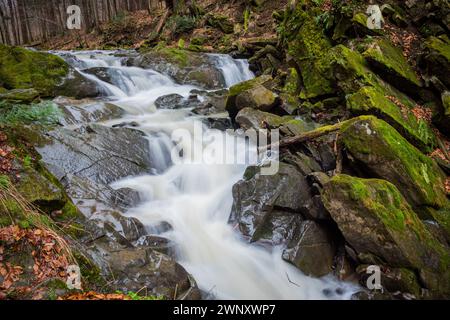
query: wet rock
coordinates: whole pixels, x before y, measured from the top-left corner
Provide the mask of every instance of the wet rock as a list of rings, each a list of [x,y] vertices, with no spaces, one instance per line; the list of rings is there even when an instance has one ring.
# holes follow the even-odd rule
[[[89,218],[90,222],[92,222],[96,224],[98,228],[103,229],[110,232],[117,232],[127,240],[131,243],[131,242],[136,241],[147,234],[144,225],[140,221],[135,218],[127,217],[116,211],[108,210],[100,210],[92,214]]]
[[[310,190],[305,177],[291,165],[280,163],[279,171],[276,175],[268,176],[259,175],[259,167],[250,167],[245,174],[245,179],[237,183],[233,188],[233,196],[234,200],[232,217],[237,222],[242,233],[247,236],[251,237],[253,241],[263,238],[279,243],[287,236],[287,240],[292,232],[287,229],[292,228],[295,220],[301,220],[300,214],[304,205],[311,197]]]
[[[70,67],[67,75],[64,79],[61,84],[58,84],[55,89],[55,95],[70,97],[78,99],[89,98],[93,98],[98,97],[104,95],[104,92],[98,86],[95,82],[86,78],[76,70]]]
[[[96,76],[99,79],[107,83],[112,84],[113,84],[113,79],[119,75],[120,75],[119,71],[117,71],[113,69],[105,67],[93,67],[95,68],[91,68],[83,70],[83,72]]]
[[[136,292],[145,288],[147,293],[183,300],[200,299],[200,293],[196,284],[192,277],[188,274],[184,268],[169,257],[165,255],[147,248],[133,248],[114,251],[106,258],[116,279],[113,285],[116,289],[125,292],[131,291]]]
[[[147,235],[140,238],[135,242],[136,246],[142,246],[151,248],[151,249],[167,255],[173,257],[175,252],[175,244],[169,240],[165,238],[160,237],[151,235]]]
[[[35,101],[39,100],[39,93],[37,90],[33,89],[13,89],[15,90],[11,90],[4,92],[0,92],[0,100],[12,103],[31,103]]]
[[[191,94],[202,96],[203,100],[200,105],[195,107],[192,112],[195,114],[204,115],[209,115],[214,114],[221,113],[226,111],[225,105],[226,101],[226,97],[228,93],[228,90],[222,89],[223,90],[209,91],[195,90],[191,91]]]
[[[130,65],[151,69],[170,76],[179,84],[186,84],[197,85],[206,89],[217,89],[225,87],[225,80],[219,69],[215,66],[213,62],[207,55],[174,48],[162,48],[150,51],[135,58],[128,60]]]
[[[228,114],[222,114],[224,115],[210,116],[206,118],[205,122],[209,128],[223,131],[234,128],[231,119],[229,119]]]
[[[124,110],[117,106],[111,103],[99,102],[90,99],[78,100],[73,100],[61,97],[54,100],[62,111],[64,116],[59,121],[63,126],[74,125],[78,125],[105,121],[119,118],[124,114]]]
[[[294,238],[290,242],[287,247],[283,252],[282,258],[291,263],[308,275],[318,277],[324,276],[332,272],[333,262],[335,251],[335,246],[329,230],[313,221],[304,221],[301,225]]]
[[[176,94],[170,94],[172,95],[168,95],[160,97],[155,101],[155,104],[158,109],[175,109],[179,108],[184,98],[183,96]]]
[[[421,280],[427,288],[439,294],[450,293],[449,282],[438,282],[437,279],[449,279],[449,250],[433,237],[395,186],[387,181],[372,179],[363,179],[342,175],[336,175],[325,187],[323,193],[323,200],[326,207],[347,241],[358,254],[358,258],[361,262],[371,264],[379,264],[380,259],[385,262],[388,266],[396,268],[411,268],[419,270]]]
[[[434,161],[420,152],[410,144],[393,128],[383,121],[373,117],[367,117],[351,123],[342,130],[341,140],[349,154],[375,176],[389,181],[395,185],[412,205],[416,207],[424,206],[437,207],[445,207],[448,203],[444,188],[444,175]]]
[[[148,142],[140,131],[127,128],[111,128],[95,124],[72,130],[63,128],[48,132],[47,137],[51,139],[53,143],[38,147],[38,150],[44,162],[57,177],[61,178],[68,174],[72,174],[82,178],[86,178],[96,183],[107,184],[129,176],[135,176],[150,171],[149,150]]]
[[[275,246],[282,245],[286,245],[288,241],[296,236],[301,223],[303,219],[302,215],[292,213],[287,211],[277,210],[275,209],[270,211],[264,212],[255,212],[254,221],[256,228],[251,238],[251,242],[263,241]],[[261,215],[257,214],[261,213]]]

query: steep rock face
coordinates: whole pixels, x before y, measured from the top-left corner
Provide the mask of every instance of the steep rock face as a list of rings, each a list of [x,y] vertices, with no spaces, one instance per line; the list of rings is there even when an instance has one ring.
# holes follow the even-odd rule
[[[67,8],[72,5],[77,5],[81,8],[82,22],[82,29],[87,30],[102,23],[110,20],[115,17],[118,13],[125,11],[129,12],[148,9],[150,7],[157,7],[164,1],[132,0],[102,0],[96,1],[82,0],[0,0],[0,43],[13,45],[30,44],[44,40],[52,36],[72,31],[67,29],[66,24],[68,17]]]

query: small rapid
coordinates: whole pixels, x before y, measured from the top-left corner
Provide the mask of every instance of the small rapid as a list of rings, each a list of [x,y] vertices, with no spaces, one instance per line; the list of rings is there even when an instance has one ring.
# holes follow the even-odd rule
[[[233,201],[231,187],[242,178],[247,166],[257,163],[232,164],[221,164],[220,159],[223,155],[236,153],[244,158],[249,143],[242,138],[233,137],[234,144],[230,145],[225,138],[231,133],[206,128],[198,117],[192,116],[188,109],[174,110],[158,110],[155,105],[157,98],[170,94],[178,94],[187,98],[192,90],[199,88],[189,85],[179,85],[167,76],[155,71],[123,66],[123,59],[104,51],[75,53],[75,59],[67,59],[77,70],[103,88],[111,100],[126,111],[126,115],[117,121],[139,123],[139,129],[147,134],[150,146],[153,171],[147,175],[128,178],[113,184],[114,188],[132,188],[140,192],[143,202],[126,213],[142,221],[148,231],[169,239],[175,243],[177,260],[195,278],[206,297],[217,299],[348,299],[354,292],[354,286],[339,281],[330,276],[319,279],[309,277],[281,259],[281,248],[268,249],[247,243],[229,222]],[[229,55],[208,55],[223,74],[227,87],[253,77],[246,60],[234,60]],[[174,143],[171,133],[181,128],[191,135],[194,146],[202,147],[203,154],[197,155],[198,159],[188,160],[181,156],[174,162],[171,153]],[[111,79],[110,84],[84,70],[96,67],[105,68]],[[172,229],[160,229],[161,223],[169,223]],[[199,126],[204,129],[200,136],[193,133]],[[204,163],[205,158],[218,160]]]

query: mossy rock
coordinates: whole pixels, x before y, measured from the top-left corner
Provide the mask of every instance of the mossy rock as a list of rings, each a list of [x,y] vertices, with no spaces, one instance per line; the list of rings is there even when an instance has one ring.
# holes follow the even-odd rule
[[[330,40],[325,35],[323,29],[318,23],[316,18],[313,14],[298,9],[287,25],[289,29],[293,29],[295,37],[290,40],[288,52],[297,64],[301,73],[303,81],[303,89],[301,93],[301,98],[308,99],[322,96],[330,94],[335,91],[329,78],[323,74],[322,69],[323,58],[332,47]],[[301,27],[296,27],[298,23]]]
[[[404,56],[401,50],[393,45],[391,42],[383,38],[377,38],[369,44],[368,49],[363,54],[371,66],[375,70],[389,82],[397,87],[414,94],[421,86],[421,82],[420,80]]]
[[[62,190],[40,174],[32,168],[28,168],[21,173],[21,177],[16,187],[22,196],[29,202],[34,204],[49,214],[54,210],[60,209],[64,206],[65,200],[65,196]]]
[[[39,93],[37,90],[33,89],[13,89],[15,90],[11,90],[1,93],[0,91],[0,101],[5,101],[11,103],[31,103],[39,99]]]
[[[417,208],[428,206],[436,208],[446,207],[449,203],[444,188],[445,176],[436,163],[413,146],[392,127],[387,123],[372,116],[365,116],[344,125],[341,131],[341,140],[347,151],[364,169],[368,173],[376,177],[387,180],[394,184],[411,204]]]
[[[42,97],[54,96],[55,87],[60,84],[69,71],[69,67],[60,57],[46,53],[38,52],[19,47],[12,47],[4,45],[0,45],[0,85],[7,89],[26,89],[33,88],[37,90]]]
[[[371,261],[365,261],[365,257],[376,255],[389,266],[399,268],[410,268],[418,270],[424,284],[431,290],[439,294],[450,294],[450,255],[448,249],[433,237],[396,187],[388,181],[375,179],[364,179],[343,175],[337,175],[329,183],[325,185],[322,196],[325,205],[347,241],[357,253],[362,263],[371,263]],[[440,279],[444,280],[439,283],[434,280]]]
[[[363,87],[355,94],[347,96],[347,108],[355,115],[361,115],[368,114],[376,116],[386,121],[401,133],[408,141],[421,150],[425,152],[430,152],[435,149],[437,143],[436,138],[433,132],[425,121],[416,118],[406,105],[403,110],[387,97],[384,93],[373,87]]]
[[[260,106],[267,111],[277,102],[277,96],[267,88],[267,84],[273,80],[271,76],[267,75],[265,75],[246,81],[245,81],[235,85],[230,88],[226,103],[226,109],[229,113],[232,119],[234,119],[239,111],[246,107],[252,107],[256,109]],[[247,103],[251,105],[242,105]]]
[[[234,25],[233,23],[227,16],[214,14],[208,14],[206,17],[206,24],[214,28],[218,29],[227,34],[230,34],[234,32]]]

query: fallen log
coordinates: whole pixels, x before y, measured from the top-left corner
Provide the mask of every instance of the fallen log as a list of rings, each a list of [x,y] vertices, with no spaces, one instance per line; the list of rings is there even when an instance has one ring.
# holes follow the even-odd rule
[[[274,143],[258,148],[259,152],[263,152],[270,149],[281,148],[286,147],[291,145],[313,140],[332,133],[339,131],[343,126],[351,121],[355,121],[355,119],[351,119],[332,125],[324,126],[302,134],[291,137],[286,138]]]

